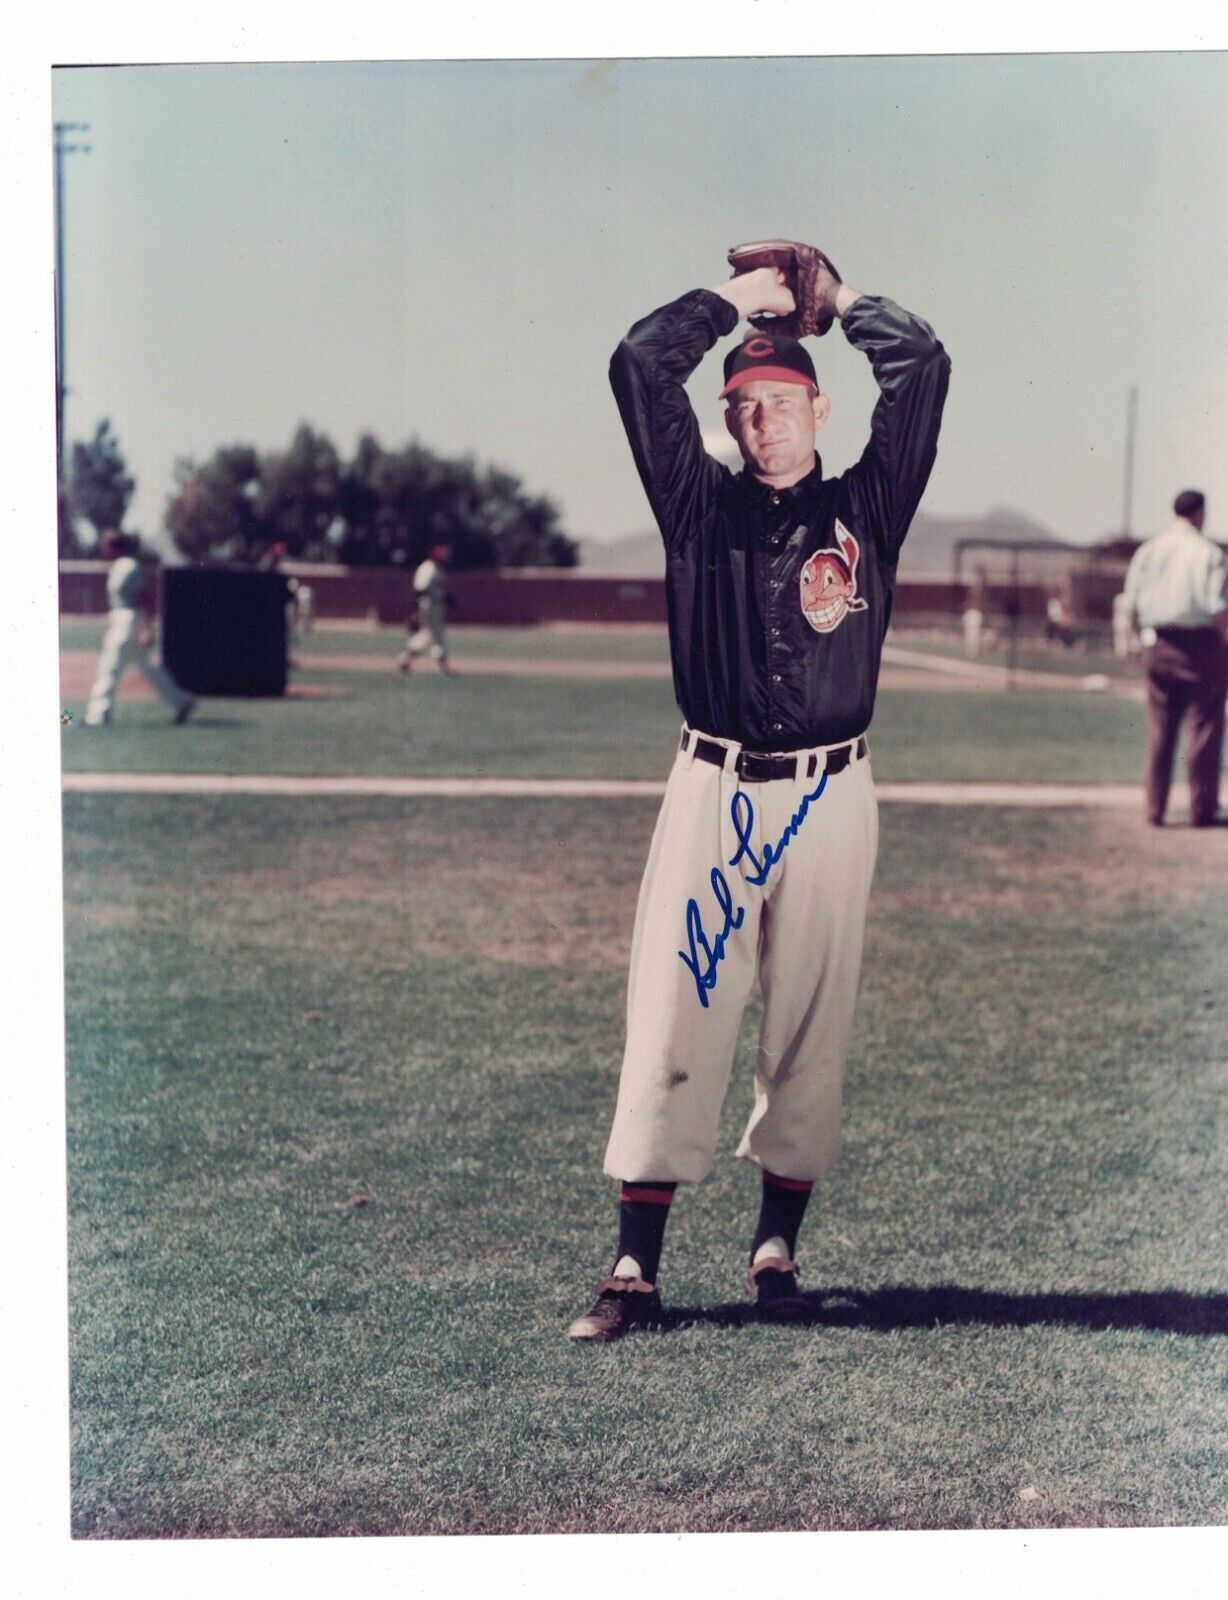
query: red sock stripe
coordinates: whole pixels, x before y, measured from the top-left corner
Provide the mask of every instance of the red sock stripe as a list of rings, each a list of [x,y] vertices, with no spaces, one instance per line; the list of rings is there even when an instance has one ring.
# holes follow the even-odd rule
[[[653,1187],[624,1183],[621,1188],[620,1201],[658,1204],[667,1207],[672,1202],[674,1191],[670,1189]]]
[[[802,1193],[809,1193],[813,1187],[813,1180],[795,1180],[773,1174],[764,1169],[762,1174],[763,1182],[787,1190]]]

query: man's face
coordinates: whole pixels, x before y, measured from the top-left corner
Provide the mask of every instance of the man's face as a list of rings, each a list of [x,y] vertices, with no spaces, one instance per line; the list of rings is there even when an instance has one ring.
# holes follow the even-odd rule
[[[726,424],[753,476],[775,487],[788,487],[807,475],[815,464],[815,434],[829,416],[829,401],[825,395],[816,395],[807,385],[754,380],[738,388],[728,397]]]

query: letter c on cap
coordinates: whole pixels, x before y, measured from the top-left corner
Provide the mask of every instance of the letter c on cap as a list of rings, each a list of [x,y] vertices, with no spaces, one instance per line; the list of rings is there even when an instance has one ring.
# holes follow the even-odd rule
[[[767,357],[775,353],[774,343],[770,339],[763,337],[757,337],[745,342],[742,348],[744,354],[755,358]]]

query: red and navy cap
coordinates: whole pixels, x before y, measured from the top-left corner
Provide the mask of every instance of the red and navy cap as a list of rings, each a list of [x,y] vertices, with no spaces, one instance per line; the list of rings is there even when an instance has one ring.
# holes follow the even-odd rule
[[[718,398],[723,398],[743,384],[759,381],[768,381],[819,386],[810,354],[799,341],[787,336],[754,332],[727,355],[724,365],[725,384]]]

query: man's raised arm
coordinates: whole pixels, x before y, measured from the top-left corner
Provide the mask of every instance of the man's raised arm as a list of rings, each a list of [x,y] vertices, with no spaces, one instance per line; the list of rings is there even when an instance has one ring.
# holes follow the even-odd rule
[[[884,297],[861,294],[841,284],[834,306],[848,340],[869,357],[880,392],[871,422],[871,439],[856,466],[845,476],[848,489],[860,499],[867,522],[873,528],[880,558],[894,564],[932,470],[951,367],[950,359],[929,325]]]
[[[685,390],[685,383],[716,340],[732,331],[740,317],[763,311],[790,311],[794,302],[777,271],[765,269],[731,279],[714,289],[697,289],[638,320],[616,349],[610,363],[610,380],[636,465],[668,549],[685,540],[695,528],[719,482],[722,468],[704,449],[699,427]]]

